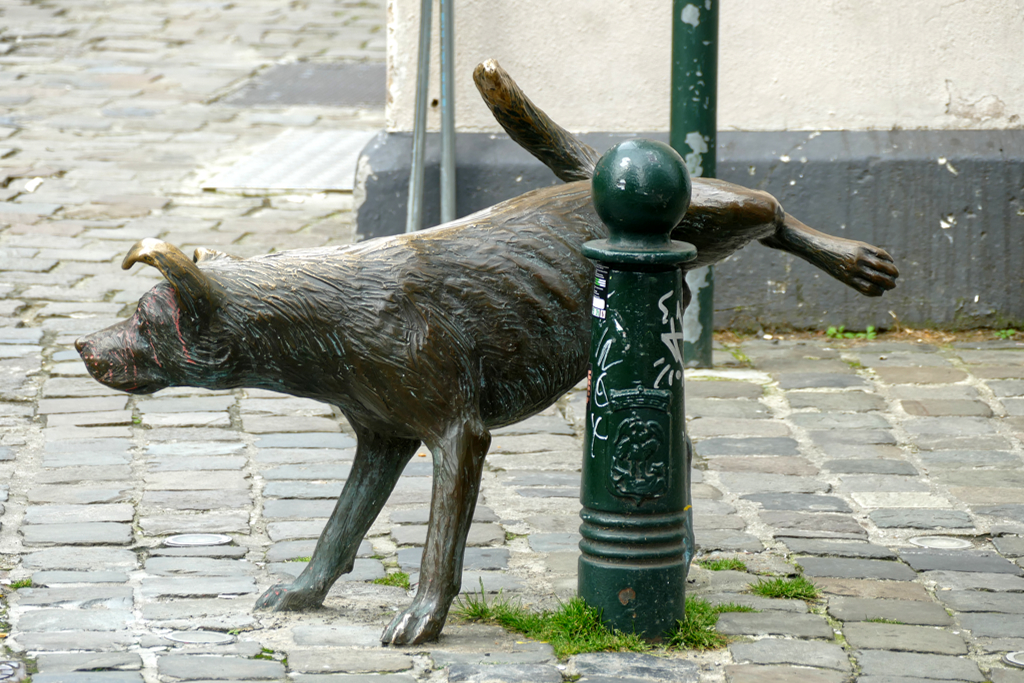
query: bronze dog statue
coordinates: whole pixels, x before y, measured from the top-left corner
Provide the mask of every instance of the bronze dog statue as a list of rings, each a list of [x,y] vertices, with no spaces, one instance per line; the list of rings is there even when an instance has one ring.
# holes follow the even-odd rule
[[[460,586],[463,555],[492,429],[521,420],[551,404],[587,374],[593,265],[580,254],[583,242],[608,236],[593,207],[588,179],[597,154],[547,119],[493,62],[476,71],[483,94],[505,128],[571,184],[538,190],[434,229],[342,247],[288,251],[241,260],[210,250],[197,250],[193,261],[169,244],[148,238],[132,247],[121,266],[126,269],[139,262],[158,268],[167,280],[143,295],[132,318],[75,342],[92,376],[108,386],[143,395],[175,384],[218,389],[242,387],[262,388],[323,401],[338,407],[356,431],[358,445],[350,476],[307,567],[291,584],[272,586],[257,602],[259,609],[292,610],[319,606],[338,577],[351,570],[359,544],[421,442],[434,452],[433,497],[418,591],[412,603],[387,626],[381,639],[388,644],[414,644],[437,637]],[[698,265],[717,261],[752,239],[801,255],[865,294],[877,295],[894,286],[895,268],[883,250],[814,232],[787,216],[771,196],[718,181],[695,180],[692,207],[674,235],[699,247]]]

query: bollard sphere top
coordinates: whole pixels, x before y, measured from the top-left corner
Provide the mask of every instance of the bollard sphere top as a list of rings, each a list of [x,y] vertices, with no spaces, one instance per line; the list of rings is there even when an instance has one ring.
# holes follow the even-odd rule
[[[691,195],[691,181],[683,160],[675,150],[663,143],[646,139],[636,139],[619,143],[602,156],[596,166],[592,182],[594,203],[598,214],[610,230],[609,243],[628,241],[665,243],[670,232],[684,217],[689,206]]]

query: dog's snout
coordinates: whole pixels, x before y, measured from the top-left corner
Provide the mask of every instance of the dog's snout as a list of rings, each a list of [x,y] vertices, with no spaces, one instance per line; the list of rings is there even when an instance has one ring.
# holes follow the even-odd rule
[[[85,342],[83,338],[79,338],[74,342],[74,346],[76,350],[80,355],[83,353],[85,346]]]

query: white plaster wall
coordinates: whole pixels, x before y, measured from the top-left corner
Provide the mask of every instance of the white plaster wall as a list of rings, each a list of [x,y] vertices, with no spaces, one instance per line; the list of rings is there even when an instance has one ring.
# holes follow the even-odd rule
[[[738,130],[844,130],[1021,128],[1024,111],[1024,0],[721,0],[718,128]],[[496,57],[538,105],[572,131],[663,131],[668,129],[669,107],[671,0],[456,0],[456,117],[459,131],[498,130],[472,85],[472,69],[481,60]],[[388,130],[411,131],[413,120],[420,0],[388,0]],[[431,99],[438,98],[437,8],[435,3],[431,87]],[[430,113],[431,128],[437,130],[440,116],[435,106]]]

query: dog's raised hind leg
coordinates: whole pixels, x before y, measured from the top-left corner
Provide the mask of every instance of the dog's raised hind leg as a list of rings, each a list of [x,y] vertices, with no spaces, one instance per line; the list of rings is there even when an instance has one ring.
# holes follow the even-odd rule
[[[382,643],[395,645],[416,644],[437,638],[444,625],[449,609],[461,586],[463,557],[468,533],[479,492],[483,463],[492,437],[479,419],[473,419],[465,423],[454,426],[436,444],[428,443],[434,455],[434,474],[430,521],[420,569],[419,587],[413,603],[393,620],[382,635]]]
[[[419,446],[421,441],[382,436],[369,430],[356,427],[358,444],[350,475],[334,509],[319,539],[312,557],[303,572],[291,584],[278,584],[267,590],[256,603],[256,609],[295,610],[319,607],[333,584],[343,574],[351,571],[360,542],[391,494],[404,468]]]

